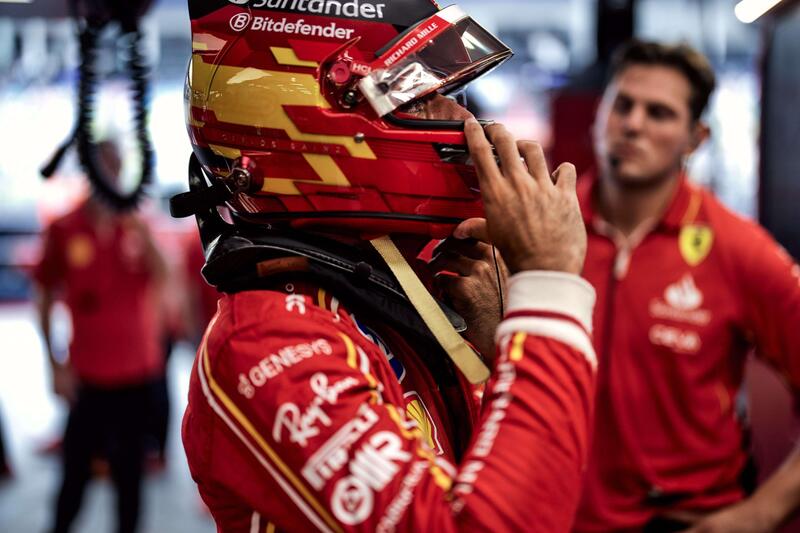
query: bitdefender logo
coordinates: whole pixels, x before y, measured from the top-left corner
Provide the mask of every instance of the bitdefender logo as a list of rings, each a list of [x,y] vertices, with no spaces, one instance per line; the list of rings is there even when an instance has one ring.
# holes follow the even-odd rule
[[[249,30],[279,33],[306,35],[332,38],[340,40],[350,39],[355,31],[354,29],[338,27],[336,21],[326,25],[307,24],[302,18],[295,21],[288,20],[285,16],[280,20],[273,19],[269,17],[262,17],[258,16],[253,18]]]
[[[230,22],[230,26],[234,31],[239,32],[245,30],[249,26],[251,19],[251,14],[244,12],[243,13],[239,13],[231,17]]]

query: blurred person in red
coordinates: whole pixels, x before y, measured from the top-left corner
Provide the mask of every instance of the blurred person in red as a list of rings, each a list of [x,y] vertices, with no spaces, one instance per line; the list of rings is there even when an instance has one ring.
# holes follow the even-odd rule
[[[220,294],[214,286],[206,282],[201,273],[202,268],[205,263],[205,258],[202,244],[196,233],[186,234],[186,238],[182,243],[185,292],[185,335],[192,343],[198,344],[207,325],[213,317],[217,310],[217,304]]]
[[[140,512],[141,487],[145,441],[157,383],[163,374],[157,291],[167,269],[146,224],[133,212],[117,213],[95,196],[90,196],[74,210],[51,224],[46,233],[43,255],[34,273],[41,330],[51,367],[54,392],[69,403],[70,410],[63,442],[63,477],[57,499],[52,531],[68,532],[80,508],[86,487],[91,475],[90,463],[93,456],[99,454],[108,458],[113,482],[116,488],[118,532],[135,531]],[[58,296],[62,296],[71,316],[73,332],[67,358],[58,358],[50,340],[52,304]],[[116,144],[106,141],[97,145],[99,160],[107,175],[118,178],[122,166]]]
[[[715,85],[715,74],[704,56],[687,46],[634,41],[617,52],[593,129],[599,171],[579,180],[578,191],[589,239],[584,275],[597,290],[598,302],[594,319],[594,346],[600,360],[593,441],[582,502],[575,529],[582,532],[618,531],[771,532],[796,509],[800,500],[800,454],[792,454],[780,469],[753,492],[754,478],[749,470],[746,428],[736,409],[746,359],[751,350],[777,370],[796,394],[800,387],[800,269],[762,227],[731,212],[708,191],[690,182],[685,174],[686,160],[710,134],[702,116]]]

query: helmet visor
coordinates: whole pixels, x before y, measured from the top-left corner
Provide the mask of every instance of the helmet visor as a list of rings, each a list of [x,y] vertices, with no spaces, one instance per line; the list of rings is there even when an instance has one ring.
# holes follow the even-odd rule
[[[498,66],[511,56],[512,52],[507,46],[478,24],[456,5],[452,5],[410,28],[372,63],[370,72],[359,83],[359,88],[379,116],[383,116],[411,102],[435,91],[445,94],[462,87],[479,76]]]

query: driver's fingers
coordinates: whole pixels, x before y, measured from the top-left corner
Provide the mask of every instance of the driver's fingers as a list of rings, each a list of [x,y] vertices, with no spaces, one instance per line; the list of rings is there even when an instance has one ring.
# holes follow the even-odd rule
[[[483,242],[490,242],[487,226],[487,222],[485,218],[470,218],[461,222],[453,231],[453,236],[458,239],[465,239],[472,238],[477,239]]]
[[[461,239],[450,237],[441,242],[433,251],[434,258],[441,253],[452,252],[460,254],[473,259],[484,259],[492,255],[490,245],[473,238]]]
[[[434,273],[439,274],[443,272],[449,272],[464,276],[468,276],[473,273],[478,267],[479,261],[460,255],[452,253],[442,253],[429,262],[429,267]]]
[[[482,127],[476,119],[470,118],[465,121],[465,135],[470,155],[476,168],[478,180],[484,203],[491,204],[497,201],[503,186],[502,181],[502,175],[495,160],[491,145],[488,140]]]
[[[570,163],[562,163],[555,171],[553,174],[553,180],[558,187],[573,193],[576,187],[576,179],[577,181],[576,169],[574,165]]]
[[[533,177],[539,185],[552,185],[550,174],[548,170],[544,152],[540,144],[536,142],[527,140],[519,140],[517,144],[518,149],[528,167],[528,171]]]
[[[515,173],[525,173],[525,169],[520,157],[520,153],[517,147],[516,138],[501,124],[493,124],[485,128],[488,138],[494,146],[500,160],[501,170],[505,178],[511,179]]]

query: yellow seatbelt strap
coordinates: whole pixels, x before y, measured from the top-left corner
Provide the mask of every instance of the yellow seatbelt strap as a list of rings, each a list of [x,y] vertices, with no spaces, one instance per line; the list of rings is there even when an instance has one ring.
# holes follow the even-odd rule
[[[485,382],[490,377],[490,371],[477,354],[454,328],[431,294],[427,290],[393,242],[390,237],[386,236],[369,241],[384,260],[398,281],[413,305],[440,345],[448,355],[456,366],[473,385]]]

